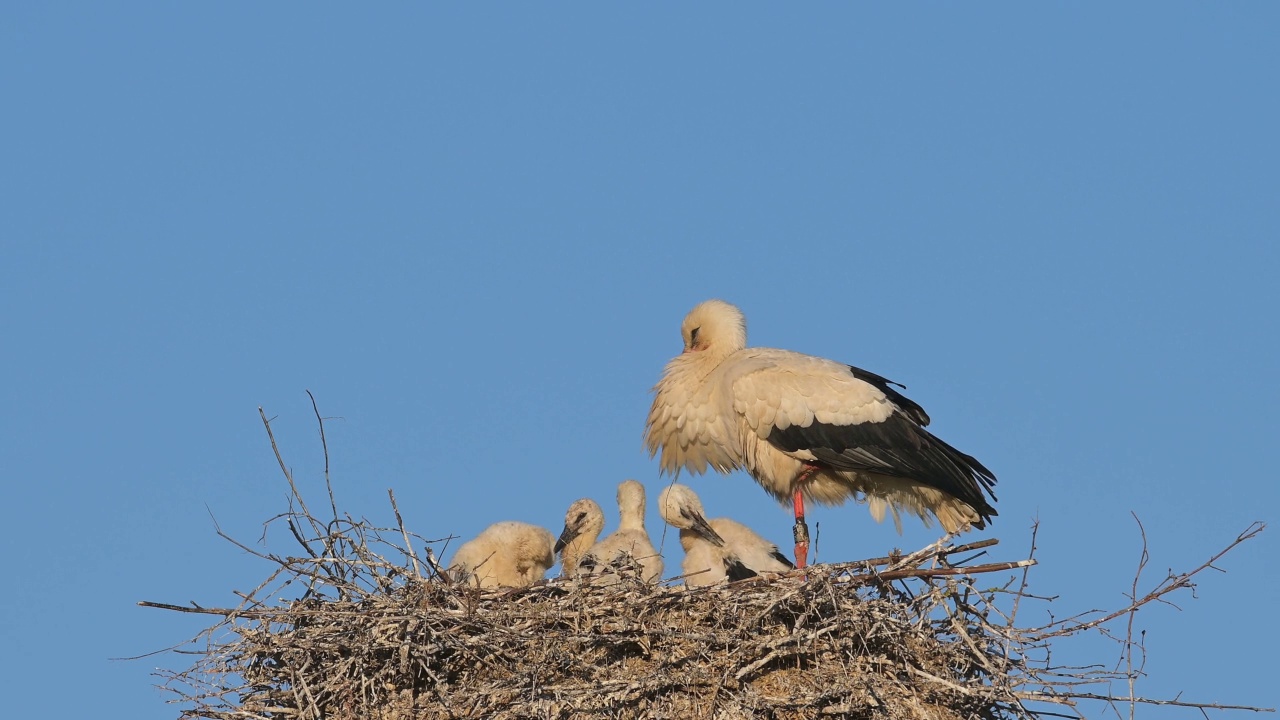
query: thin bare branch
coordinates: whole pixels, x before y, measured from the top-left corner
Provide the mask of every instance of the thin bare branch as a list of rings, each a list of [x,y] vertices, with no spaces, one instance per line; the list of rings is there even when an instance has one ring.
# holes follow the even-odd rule
[[[334,520],[339,517],[332,485],[330,471],[330,462],[324,426],[324,419],[320,413],[314,396],[308,388],[306,392],[310,400],[318,425],[324,459],[324,478]]]
[[[402,516],[392,489],[388,489],[388,493],[391,505],[393,510],[397,525],[401,532],[404,541],[407,554],[411,561],[415,577],[421,579],[422,575],[418,560],[408,533],[405,529]]]
[[[319,535],[321,526],[313,517],[307,507],[304,500],[295,483],[291,472],[288,468],[280,452],[272,430],[270,422],[266,416],[263,409],[260,405],[258,409],[265,429],[268,435],[273,452],[284,475],[290,487],[292,498],[298,502],[303,516],[311,520],[315,533]]]
[[[1242,543],[1254,537],[1265,529],[1265,523],[1254,522],[1225,548],[1203,563],[1190,571],[1175,575],[1171,573],[1166,579],[1141,598],[1122,608],[1087,622],[1075,623],[1042,633],[1038,638],[1045,639],[1070,634],[1074,634],[1100,626],[1129,613],[1133,610],[1179,589],[1188,589],[1195,586],[1190,582],[1192,578],[1204,570],[1213,567],[1216,562]]]

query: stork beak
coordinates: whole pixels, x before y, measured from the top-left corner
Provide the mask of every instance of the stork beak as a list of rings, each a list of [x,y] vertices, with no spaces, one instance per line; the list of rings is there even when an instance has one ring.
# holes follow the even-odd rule
[[[693,513],[685,511],[681,513],[692,522],[692,530],[708,541],[719,547],[724,547],[724,540],[710,525],[704,516],[698,513]]]
[[[558,554],[575,538],[581,533],[577,530],[565,525],[554,547],[554,552]]]

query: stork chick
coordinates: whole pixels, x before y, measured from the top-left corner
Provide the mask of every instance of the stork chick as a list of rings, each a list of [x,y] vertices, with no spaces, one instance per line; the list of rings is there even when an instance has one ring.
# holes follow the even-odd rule
[[[554,544],[556,539],[549,530],[527,523],[512,521],[504,521],[489,526],[475,538],[462,545],[455,554],[448,571],[455,580],[483,588],[504,587],[526,587],[542,579],[546,572],[555,562]]]
[[[672,484],[663,490],[658,501],[660,513],[666,522],[680,531],[680,541],[685,553],[682,569],[687,587],[711,585],[727,580],[741,580],[767,572],[786,572],[795,568],[790,560],[780,553],[777,547],[744,525],[729,518],[706,519],[700,500],[694,491],[686,485]]]
[[[553,549],[561,556],[562,576],[571,577],[577,574],[582,560],[586,555],[588,550],[595,544],[604,525],[604,517],[601,507],[591,498],[582,498],[572,503],[566,513],[564,527]]]
[[[616,576],[606,570],[607,566],[629,558],[639,564],[641,580],[650,584],[661,578],[663,567],[663,560],[651,542],[644,525],[646,496],[643,485],[636,480],[626,480],[618,486],[617,499],[620,515],[620,522],[618,530],[593,545],[586,554],[580,567],[580,572],[590,567],[592,574],[602,575],[611,581],[617,581]]]

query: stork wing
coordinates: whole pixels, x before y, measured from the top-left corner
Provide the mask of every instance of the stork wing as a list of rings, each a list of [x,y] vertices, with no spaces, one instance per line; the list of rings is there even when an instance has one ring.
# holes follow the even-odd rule
[[[776,546],[773,546],[770,556],[772,559],[782,564],[791,569],[794,569],[794,563],[785,555],[780,552]]]
[[[732,556],[724,558],[724,564],[727,577],[731,581],[738,581],[747,579],[758,576],[758,573],[745,565],[737,558]]]
[[[824,359],[783,351],[762,351],[754,368],[733,380],[734,409],[757,436],[791,456],[840,470],[867,472],[914,480],[943,491],[969,504],[984,517],[996,514],[983,496],[995,483],[995,476],[974,458],[957,450],[925,430],[928,417],[921,407],[891,388],[888,380],[872,373]]]

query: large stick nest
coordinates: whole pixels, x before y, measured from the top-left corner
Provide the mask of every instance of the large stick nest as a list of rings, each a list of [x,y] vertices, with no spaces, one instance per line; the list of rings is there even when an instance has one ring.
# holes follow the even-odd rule
[[[606,586],[598,579],[554,579],[527,589],[481,590],[449,583],[434,561],[433,542],[407,532],[391,496],[397,527],[381,528],[339,514],[330,494],[331,521],[321,521],[309,511],[281,460],[292,492],[290,510],[268,523],[284,522],[306,554],[297,558],[264,552],[220,535],[272,564],[274,572],[236,607],[216,609],[149,603],[143,605],[219,616],[218,622],[191,642],[197,661],[189,668],[161,673],[187,718],[286,718],[292,720],[459,718],[566,718],[593,715],[616,718],[967,718],[1036,718],[1065,713],[1081,717],[1079,702],[1176,704],[1197,707],[1227,706],[1113,696],[1108,685],[1141,676],[1142,647],[1132,637],[1132,617],[1138,608],[1175,590],[1192,587],[1191,577],[1263,528],[1256,524],[1215,557],[1189,573],[1170,575],[1143,596],[1135,578],[1131,606],[1021,629],[1016,621],[1031,560],[973,565],[995,539],[958,547],[941,542],[909,555],[814,567],[787,575],[694,590],[642,583],[634,571],[619,567],[623,581]],[[1127,634],[1113,634],[1128,662],[1111,669],[1054,667],[1049,652],[1053,640],[1101,630],[1116,619],[1129,621]]]
[[[197,702],[189,716],[325,718],[510,717],[561,718],[592,711],[614,717],[800,717],[991,718],[1018,715],[1018,698],[1005,681],[1021,660],[1006,657],[1004,632],[989,624],[986,601],[967,575],[938,580],[915,578],[910,591],[845,565],[811,568],[808,574],[694,590],[646,585],[624,571],[624,582],[601,586],[591,579],[555,580],[527,589],[484,591],[398,574],[379,591],[326,593],[319,589],[281,608],[254,607],[227,611],[231,638],[215,642],[183,680],[199,684],[187,697]],[[370,566],[359,561],[341,568],[349,579]]]

